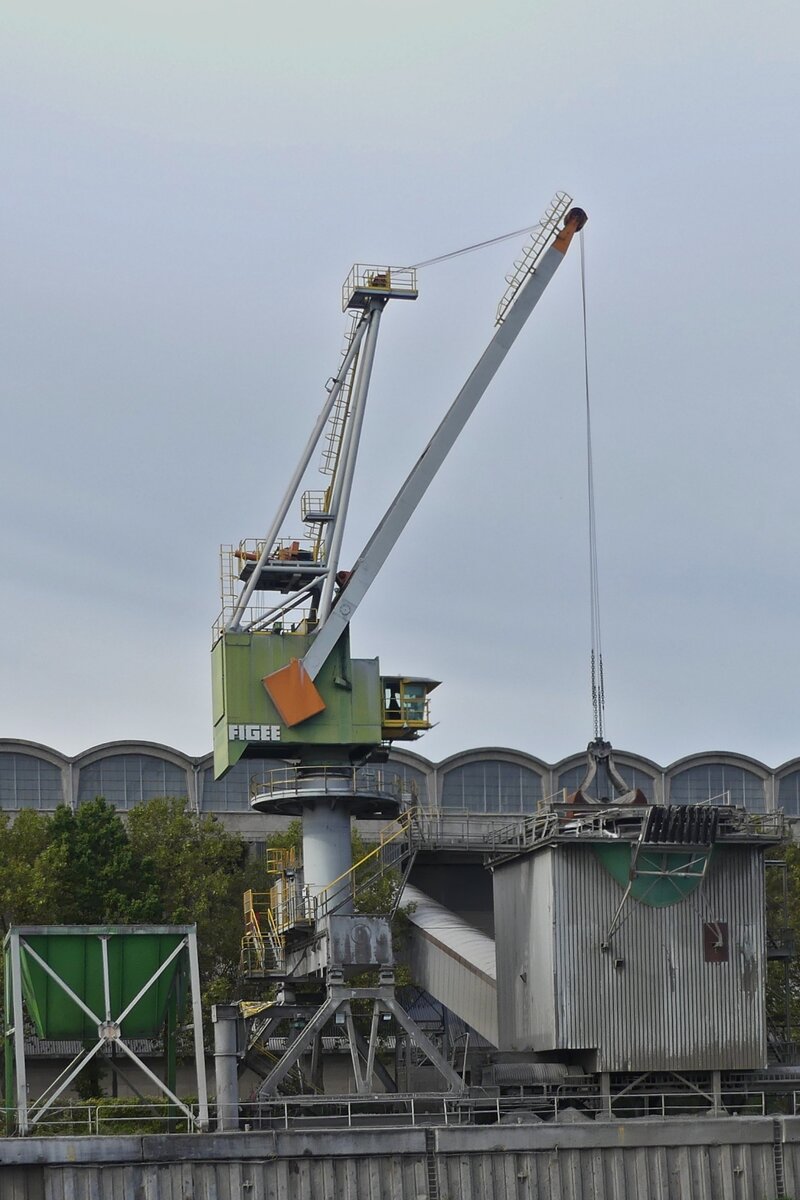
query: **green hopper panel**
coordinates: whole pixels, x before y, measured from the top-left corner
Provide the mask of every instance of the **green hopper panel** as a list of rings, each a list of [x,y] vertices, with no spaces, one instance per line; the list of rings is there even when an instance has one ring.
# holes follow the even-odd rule
[[[702,880],[702,858],[712,853],[712,846],[696,850],[663,850],[656,848],[640,851],[637,861],[637,870],[649,873],[636,876],[632,881],[630,894],[633,899],[653,907],[667,907],[683,900],[696,890]],[[595,845],[593,849],[603,866],[621,887],[626,887],[630,881],[631,846],[627,844]]]
[[[105,931],[98,927],[98,931],[24,934],[24,940],[102,1021],[106,1013],[100,933]],[[115,1021],[183,939],[182,933],[136,933],[130,932],[108,932],[108,951],[111,1019]],[[97,1038],[97,1026],[25,949],[22,943],[20,948],[23,994],[39,1038],[88,1040]],[[178,954],[123,1021],[123,1032],[128,1037],[156,1037],[162,1032],[169,1000],[174,988],[180,1011],[186,1000],[188,968],[187,954]]]

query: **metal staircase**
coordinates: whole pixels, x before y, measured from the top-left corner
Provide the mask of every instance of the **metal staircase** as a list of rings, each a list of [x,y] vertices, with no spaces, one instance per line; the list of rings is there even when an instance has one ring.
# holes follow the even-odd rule
[[[356,355],[348,371],[343,385],[332,411],[325,434],[326,444],[323,450],[320,472],[327,475],[335,475],[341,451],[344,429],[349,411],[353,380],[357,369],[358,355]],[[357,312],[352,314],[350,327],[346,334],[341,354],[342,360],[346,358],[349,349],[353,342],[356,330],[362,319],[362,314]]]
[[[250,977],[262,977],[281,973],[284,967],[285,953],[284,937],[277,927],[273,911],[268,904],[269,893],[258,893],[250,889],[243,895],[245,931],[241,947],[241,965],[243,973]]]
[[[314,542],[313,558],[315,562],[324,562],[326,557],[325,534],[327,526],[336,516],[331,511],[334,483],[341,458],[347,424],[350,413],[353,386],[360,356],[356,353],[345,376],[325,428],[320,473],[331,477],[331,483],[325,490],[305,490],[301,497],[301,518],[306,527],[308,535]],[[361,313],[353,313],[341,353],[342,363],[346,359],[362,318]],[[333,383],[332,379],[327,386],[330,392]]]
[[[268,850],[267,871],[278,878],[269,891],[248,890],[243,897],[245,931],[241,946],[241,970],[246,977],[255,978],[281,976],[285,967],[287,934],[308,932],[310,936],[320,917],[333,914],[349,900],[353,901],[357,910],[367,892],[386,878],[391,878],[392,886],[388,898],[392,916],[396,909],[416,851],[411,831],[417,812],[413,807],[380,831],[378,839],[343,875],[332,881],[316,897],[309,896],[302,883],[301,864],[293,850]]]

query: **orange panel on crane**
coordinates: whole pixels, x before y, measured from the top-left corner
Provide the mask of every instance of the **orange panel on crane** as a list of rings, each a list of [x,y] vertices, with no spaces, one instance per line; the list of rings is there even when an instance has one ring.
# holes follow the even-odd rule
[[[299,659],[295,658],[286,666],[281,668],[262,679],[262,684],[287,726],[292,727],[323,711],[326,705],[313,680]]]

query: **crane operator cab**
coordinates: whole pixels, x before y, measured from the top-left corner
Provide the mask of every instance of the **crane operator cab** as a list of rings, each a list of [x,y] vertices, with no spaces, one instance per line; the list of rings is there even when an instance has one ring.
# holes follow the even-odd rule
[[[383,697],[382,736],[384,740],[414,740],[421,734],[432,727],[429,712],[429,693],[439,685],[439,681],[424,678],[383,676],[381,680]]]

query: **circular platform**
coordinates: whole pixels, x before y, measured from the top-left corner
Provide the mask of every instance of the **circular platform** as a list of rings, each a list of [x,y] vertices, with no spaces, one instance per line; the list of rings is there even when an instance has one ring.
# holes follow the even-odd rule
[[[301,816],[304,811],[321,804],[346,808],[357,818],[393,820],[401,809],[402,794],[400,780],[394,773],[371,767],[316,766],[312,767],[286,767],[270,769],[250,779],[250,801],[252,809],[277,815]]]

